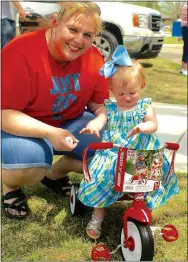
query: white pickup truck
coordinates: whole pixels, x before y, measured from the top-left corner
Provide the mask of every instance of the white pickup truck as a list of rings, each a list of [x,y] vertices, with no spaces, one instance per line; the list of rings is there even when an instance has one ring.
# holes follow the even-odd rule
[[[160,13],[156,10],[135,5],[119,2],[109,2],[96,2],[101,9],[101,16],[105,26],[101,36],[96,38],[94,42],[106,60],[110,58],[117,45],[122,44],[126,47],[131,57],[140,58],[150,58],[157,57],[162,47],[164,38],[164,32],[162,29],[162,18]],[[37,19],[42,16],[48,16],[58,11],[59,9],[58,1],[45,1],[41,2],[35,1],[37,2],[21,2],[24,9],[30,12],[33,15],[25,21],[20,23],[21,32],[25,32],[28,28],[38,26]]]

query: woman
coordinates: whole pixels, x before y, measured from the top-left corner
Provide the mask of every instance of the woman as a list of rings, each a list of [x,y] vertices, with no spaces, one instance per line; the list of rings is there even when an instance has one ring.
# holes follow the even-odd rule
[[[6,215],[11,218],[24,218],[29,214],[24,194],[21,189],[22,184],[33,184],[40,181],[57,193],[67,194],[70,189],[70,182],[67,173],[72,172],[82,172],[82,166],[81,157],[83,149],[92,142],[100,140],[94,136],[85,135],[78,133],[89,122],[97,116],[104,118],[103,107],[104,99],[108,98],[107,82],[98,72],[103,63],[103,59],[99,52],[92,44],[94,38],[101,30],[100,8],[92,2],[65,2],[62,6],[56,20],[54,20],[50,27],[22,35],[11,41],[2,51],[2,162],[3,202]],[[65,155],[52,166],[53,149],[55,153]],[[67,137],[72,137],[73,143],[67,142]]]

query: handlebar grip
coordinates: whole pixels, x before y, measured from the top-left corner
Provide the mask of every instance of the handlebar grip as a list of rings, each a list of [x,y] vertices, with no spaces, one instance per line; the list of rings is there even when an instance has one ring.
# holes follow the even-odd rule
[[[95,142],[97,143],[92,143],[87,147],[90,149],[95,149],[93,150],[100,149],[108,149],[113,148],[113,143],[111,142]]]
[[[164,144],[166,144],[166,148],[170,150],[175,150],[176,152],[179,148],[179,144],[175,143],[171,143],[167,142]]]

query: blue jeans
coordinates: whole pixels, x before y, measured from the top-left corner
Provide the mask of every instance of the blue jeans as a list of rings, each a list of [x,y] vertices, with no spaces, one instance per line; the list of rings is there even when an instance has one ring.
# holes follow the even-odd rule
[[[95,118],[95,117],[90,111],[86,111],[75,119],[66,121],[61,127],[71,132],[79,141],[78,145],[73,151],[69,152],[64,151],[62,152],[58,152],[54,150],[51,144],[47,139],[33,138],[15,136],[4,132],[1,133],[2,147],[2,168],[11,170],[12,169],[19,169],[37,167],[44,167],[50,169],[52,165],[53,157],[54,154],[63,155],[68,155],[80,160],[82,159],[82,153],[85,147],[87,147],[91,142],[99,142],[101,140],[94,135],[84,134],[79,134],[80,130],[87,125],[89,121]],[[91,150],[88,154],[88,157],[90,157],[95,153]],[[100,133],[101,137],[104,131],[103,129]]]
[[[188,63],[188,26],[183,26],[182,29],[182,36],[184,44],[183,49],[183,53],[182,60],[184,63]]]
[[[6,18],[2,19],[1,20],[1,48],[2,48],[12,40],[16,35],[16,25],[14,21]]]

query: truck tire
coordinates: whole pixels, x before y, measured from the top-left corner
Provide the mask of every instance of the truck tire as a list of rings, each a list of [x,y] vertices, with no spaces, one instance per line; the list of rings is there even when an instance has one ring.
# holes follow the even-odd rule
[[[118,42],[116,38],[113,34],[108,31],[104,30],[101,36],[97,36],[95,39],[94,44],[99,50],[104,58],[105,62],[106,61],[110,60],[114,51],[118,45]]]

